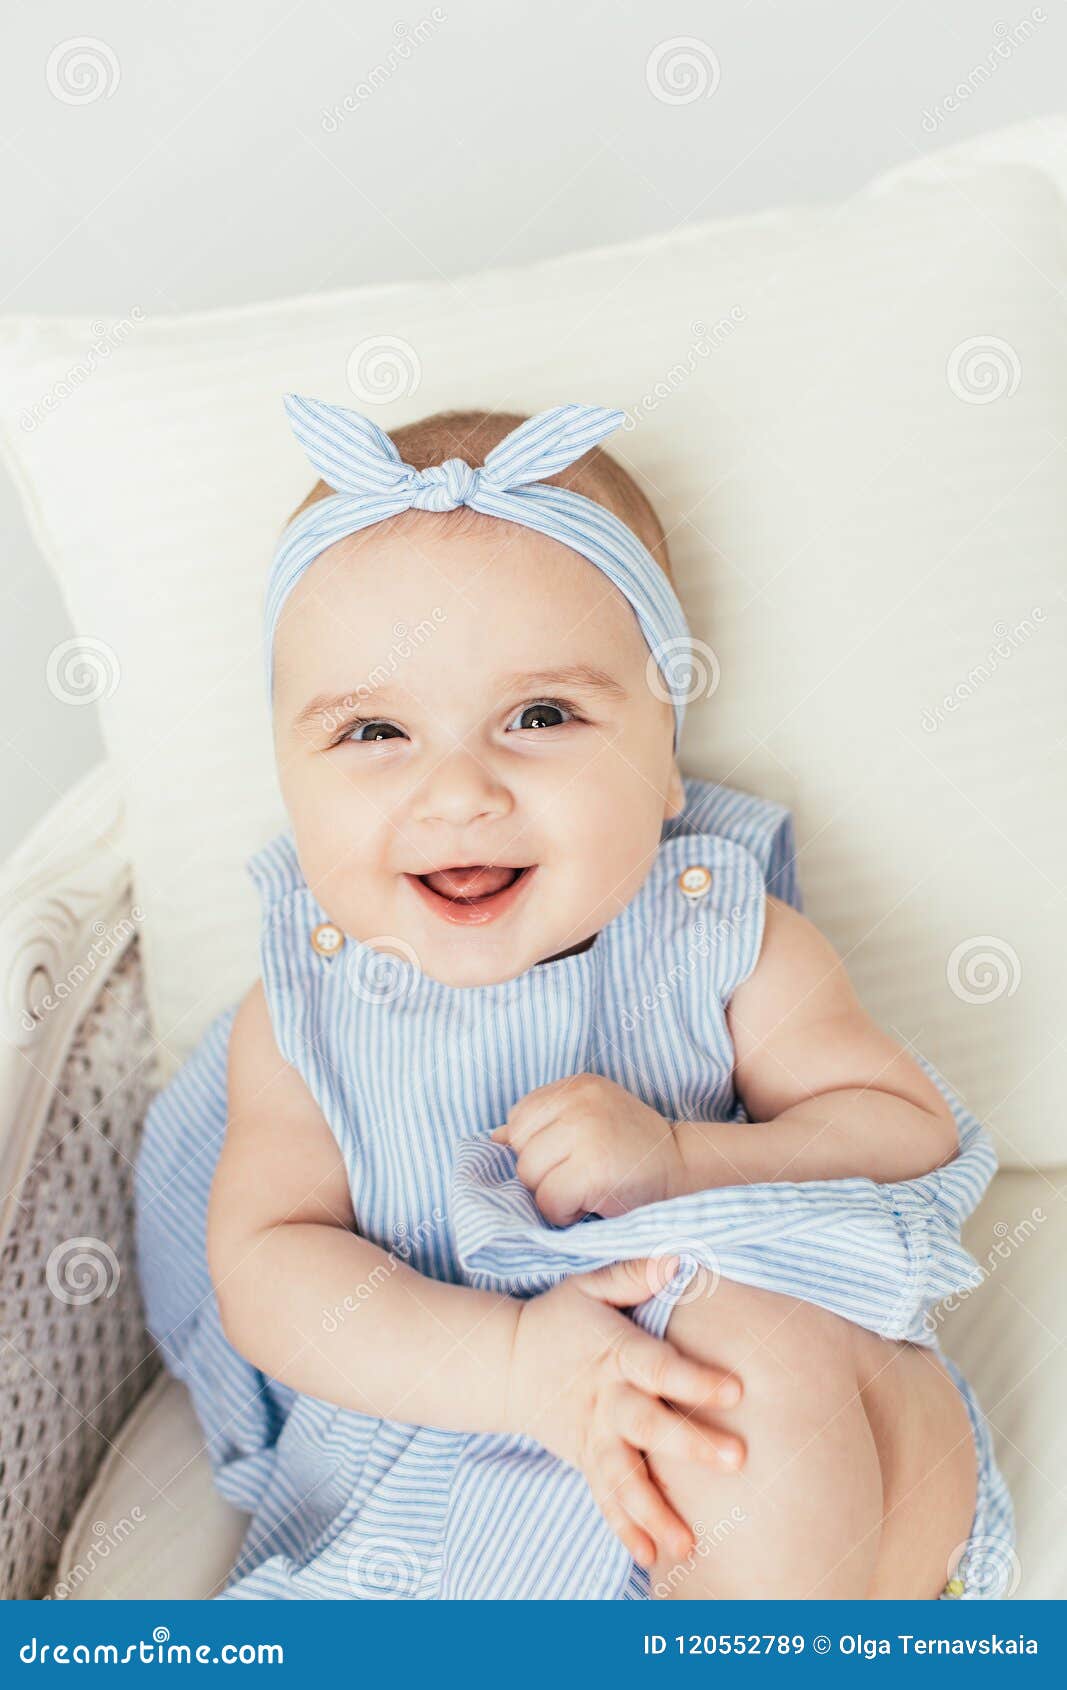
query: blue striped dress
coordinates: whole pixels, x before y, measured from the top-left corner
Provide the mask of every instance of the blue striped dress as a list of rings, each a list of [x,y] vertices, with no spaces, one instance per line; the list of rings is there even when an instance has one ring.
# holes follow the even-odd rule
[[[303,880],[291,835],[281,834],[248,865],[262,898],[261,968],[276,1040],[319,1104],[345,1159],[358,1231],[428,1277],[529,1296],[574,1272],[631,1257],[678,1255],[673,1280],[630,1314],[658,1337],[694,1273],[710,1273],[808,1300],[885,1336],[937,1347],[932,1311],[945,1296],[976,1286],[982,1275],[958,1235],[996,1168],[989,1136],[927,1062],[922,1064],[953,1109],[961,1146],[953,1163],[919,1179],[882,1186],[864,1178],[721,1188],[653,1204],[620,1217],[552,1227],[516,1176],[514,1153],[486,1136],[531,1089],[582,1071],[607,1076],[671,1119],[741,1120],[725,1006],[759,959],[768,891],[799,909],[791,818],[781,805],[690,777],[684,812],[666,823],[657,857],[636,896],[583,951],[535,966],[514,979],[482,987],[452,987],[352,938],[332,957],[318,954],[309,937],[328,918]],[[459,1433],[370,1417],[297,1392],[253,1367],[224,1338],[206,1263],[205,1224],[209,1188],[225,1130],[227,1045],[235,1009],[220,1016],[149,1110],[136,1175],[138,1261],[149,1326],[167,1366],[191,1391],[220,1493],[252,1517],[222,1598],[649,1598],[650,1580],[603,1521],[582,1475],[528,1437]],[[971,1417],[982,1475],[971,1544],[954,1595],[1000,1595],[1014,1560],[1010,1499],[994,1463],[989,1431],[967,1382],[954,1373]],[[360,1287],[326,1319],[359,1321]]]

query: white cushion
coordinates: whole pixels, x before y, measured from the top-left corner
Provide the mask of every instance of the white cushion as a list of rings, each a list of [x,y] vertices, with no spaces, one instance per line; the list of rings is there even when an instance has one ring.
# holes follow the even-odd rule
[[[945,1318],[942,1339],[975,1388],[996,1433],[999,1461],[1016,1503],[1020,1578],[1017,1597],[1067,1597],[1067,1538],[1062,1529],[1061,1476],[1067,1456],[1062,1405],[1067,1389],[1067,1347],[1062,1295],[1065,1244],[1056,1227],[1063,1193],[1038,1174],[1001,1174],[968,1229],[968,1244],[987,1272],[984,1284]],[[63,1594],[86,1599],[207,1598],[223,1585],[238,1551],[247,1519],[216,1495],[185,1386],[166,1376],[152,1387],[120,1433],[64,1543],[57,1574]],[[117,1533],[116,1524],[132,1517],[136,1524]]]
[[[1065,784],[1052,776],[1064,735],[1060,588],[1067,517],[1067,338],[1061,332],[1067,253],[1064,205],[1047,164],[1062,155],[1065,121],[1011,131],[900,167],[845,203],[769,211],[515,269],[131,323],[86,378],[73,379],[94,336],[88,319],[8,318],[0,326],[3,445],[39,542],[62,583],[79,636],[99,642],[104,735],[126,794],[153,1013],[172,1066],[256,974],[257,909],[242,864],[284,820],[272,773],[259,638],[263,580],[275,533],[314,478],[286,428],[280,396],[292,389],[369,409],[386,428],[445,405],[539,408],[571,398],[623,407],[636,424],[607,442],[642,478],[669,529],[681,594],[720,686],[690,707],[681,758],[685,770],[784,800],[796,811],[808,911],[843,953],[870,1012],[926,1054],[996,1131],[1007,1162],[1053,1164],[1067,1157],[1066,1062],[1058,1018]],[[379,404],[349,387],[383,370],[353,353],[367,342],[390,345],[396,397]]]
[[[210,1597],[225,1583],[241,1545],[249,1517],[224,1500],[216,1490],[192,1401],[185,1386],[166,1372],[158,1376],[119,1431],[66,1535],[50,1593],[58,1599],[194,1599]]]

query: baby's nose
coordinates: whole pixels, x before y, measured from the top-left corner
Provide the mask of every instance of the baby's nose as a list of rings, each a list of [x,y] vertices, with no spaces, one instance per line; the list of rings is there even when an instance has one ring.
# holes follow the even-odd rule
[[[478,485],[479,471],[458,458],[451,458],[441,465],[417,471],[414,478],[415,492],[411,508],[436,511],[443,511],[455,508],[464,502]]]
[[[414,805],[414,818],[419,821],[438,821],[461,826],[473,821],[506,814],[511,808],[511,797],[507,789],[479,759],[463,746],[457,745],[435,765],[425,778]]]

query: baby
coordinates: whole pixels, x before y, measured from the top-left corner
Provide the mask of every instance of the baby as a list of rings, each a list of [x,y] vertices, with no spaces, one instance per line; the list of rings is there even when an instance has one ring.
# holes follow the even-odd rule
[[[681,775],[676,750],[685,702],[686,631],[662,527],[637,485],[600,444],[622,415],[573,405],[534,417],[445,412],[386,435],[356,412],[291,398],[293,430],[323,477],[285,530],[268,587],[267,637],[277,769],[292,829],[249,865],[263,900],[262,978],[152,1107],[138,1173],[139,1243],[150,1325],[200,1410],[221,1489],[254,1515],[227,1596],[931,1597],[997,1593],[977,1543],[1010,1543],[1010,1509],[973,1396],[921,1326],[922,1305],[969,1280],[966,1256],[914,1244],[979,1130],[949,1092],[862,1011],[838,954],[797,908],[788,816],[776,805]],[[871,1311],[926,1259],[952,1263],[895,1324]]]

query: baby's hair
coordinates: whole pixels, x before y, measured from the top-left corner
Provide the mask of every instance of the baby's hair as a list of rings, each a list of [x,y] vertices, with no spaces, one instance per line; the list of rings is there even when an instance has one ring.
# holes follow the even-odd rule
[[[459,458],[472,467],[480,466],[491,449],[529,418],[524,414],[475,410],[447,410],[388,431],[403,460],[419,470],[442,465],[448,458]],[[653,507],[629,472],[601,446],[596,446],[556,475],[546,478],[547,484],[571,489],[610,510],[632,529],[673,583],[666,535]],[[432,513],[436,522],[448,522],[452,531],[461,533],[479,525],[498,520],[461,505],[452,511]],[[297,516],[314,503],[335,491],[321,479],[289,518]],[[406,512],[386,522],[399,522],[428,513]]]

